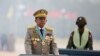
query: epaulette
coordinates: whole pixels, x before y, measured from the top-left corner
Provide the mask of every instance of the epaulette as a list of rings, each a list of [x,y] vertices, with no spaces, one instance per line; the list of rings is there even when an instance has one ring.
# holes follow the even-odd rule
[[[47,30],[51,31],[55,30],[51,27],[46,27]]]

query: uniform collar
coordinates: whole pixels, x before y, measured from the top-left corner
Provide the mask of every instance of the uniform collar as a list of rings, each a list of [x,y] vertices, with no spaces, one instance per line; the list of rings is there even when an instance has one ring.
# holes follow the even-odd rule
[[[43,29],[44,31],[45,27],[41,28],[38,26],[37,26],[39,30],[42,29]]]

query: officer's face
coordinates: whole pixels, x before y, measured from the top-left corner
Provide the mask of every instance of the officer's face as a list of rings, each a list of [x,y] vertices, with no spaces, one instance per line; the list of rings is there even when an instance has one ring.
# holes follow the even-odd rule
[[[77,24],[78,27],[80,28],[84,28],[86,24],[85,20],[80,20]]]
[[[46,17],[37,17],[35,21],[36,22],[38,26],[43,27],[46,23],[47,19],[46,21]]]

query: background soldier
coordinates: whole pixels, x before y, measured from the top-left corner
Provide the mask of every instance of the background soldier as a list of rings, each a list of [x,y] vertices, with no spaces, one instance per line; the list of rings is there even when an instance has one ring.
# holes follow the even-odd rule
[[[67,47],[69,49],[73,48],[74,49],[80,49],[89,50],[87,49],[92,50],[93,48],[92,34],[91,33],[85,26],[87,23],[85,18],[83,17],[78,17],[78,18],[76,22],[77,27],[78,25],[78,29],[76,29],[71,33],[69,41]]]
[[[1,47],[0,50],[2,51],[6,50],[7,52],[8,46],[7,41],[8,43],[7,36],[4,32],[2,35],[1,33],[0,40]]]

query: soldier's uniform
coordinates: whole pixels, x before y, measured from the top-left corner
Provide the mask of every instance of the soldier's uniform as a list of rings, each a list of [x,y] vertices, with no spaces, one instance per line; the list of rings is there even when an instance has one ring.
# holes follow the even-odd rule
[[[73,49],[86,50],[93,50],[93,44],[92,35],[88,28],[85,27],[85,26],[87,23],[85,18],[83,17],[78,17],[77,22],[76,20],[76,25],[79,27],[72,32],[70,37],[69,40],[67,47],[69,49],[73,48]],[[80,31],[80,29],[81,29],[81,30]]]
[[[93,49],[92,44],[93,46],[92,41],[93,43],[92,39],[92,35],[90,31],[88,31],[87,35],[88,37],[81,38],[83,37],[80,37],[80,39],[74,36],[76,35],[73,34],[76,34],[74,30],[71,34],[67,47],[69,49],[73,48],[74,49],[78,49],[91,50]],[[82,43],[81,44],[81,48],[76,44],[78,43]],[[83,39],[85,38],[86,38],[87,39]],[[82,39],[81,41],[79,40]],[[82,45],[83,43],[83,47]],[[75,28],[75,30],[76,30],[76,29]],[[79,44],[79,45],[80,45],[80,44]]]
[[[25,41],[25,48],[26,54],[30,54],[39,55],[47,55],[51,53],[55,55],[59,55],[59,54],[56,43],[54,41],[53,34],[53,30],[51,28],[45,27],[43,28],[44,32],[43,30],[43,35],[41,34],[40,29],[38,26],[32,26],[34,27],[29,27],[27,30],[27,35]],[[36,18],[37,17],[42,16],[46,16],[47,12],[48,11],[46,11],[42,9],[43,10],[39,10],[34,14]]]

